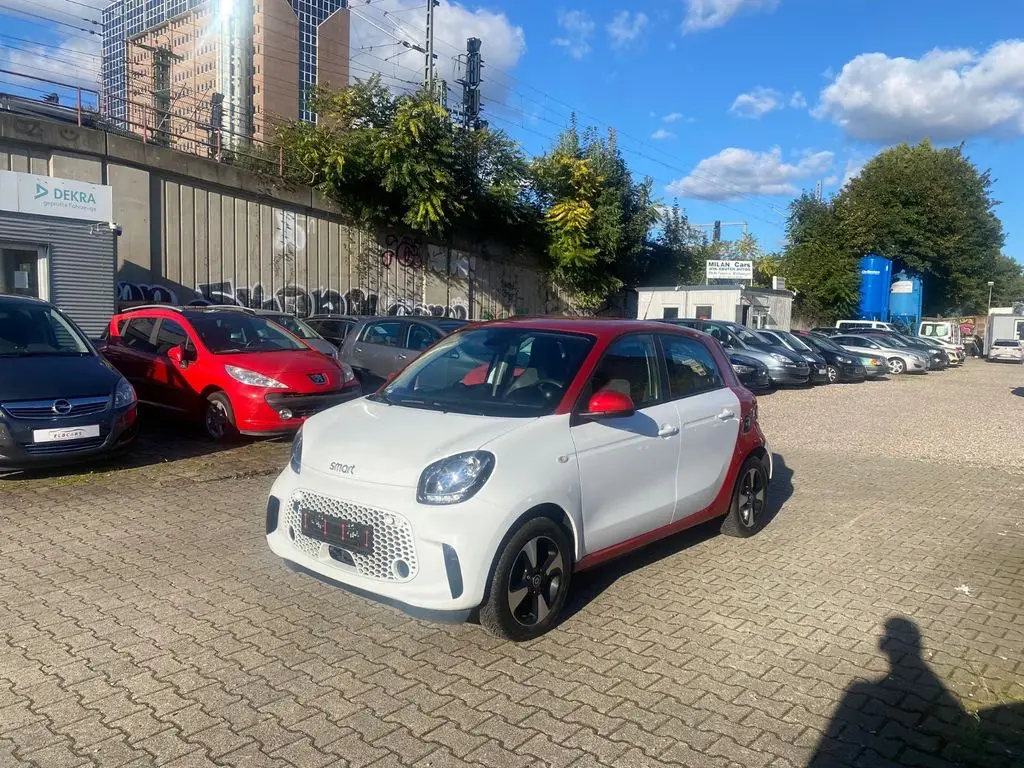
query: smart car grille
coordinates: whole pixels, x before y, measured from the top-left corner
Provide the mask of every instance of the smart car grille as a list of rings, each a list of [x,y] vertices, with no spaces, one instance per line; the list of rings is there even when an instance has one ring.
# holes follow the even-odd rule
[[[304,490],[298,490],[290,497],[285,517],[285,524],[295,546],[306,555],[317,559],[325,543],[301,534],[302,509],[305,509],[372,526],[374,538],[373,554],[349,553],[359,575],[384,581],[405,582],[414,578],[418,571],[418,561],[411,526],[407,520],[399,515],[352,503]],[[397,575],[396,561],[404,561],[408,567],[408,574],[403,579]]]
[[[38,420],[92,415],[101,413],[107,410],[110,402],[110,397],[92,397],[88,398],[79,398],[40,400],[3,403],[0,407],[12,417],[17,419],[32,420]]]

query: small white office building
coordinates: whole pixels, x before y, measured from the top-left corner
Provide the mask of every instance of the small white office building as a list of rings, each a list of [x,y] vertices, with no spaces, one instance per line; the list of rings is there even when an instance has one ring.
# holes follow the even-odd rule
[[[100,334],[115,309],[115,237],[112,224],[112,192],[110,186],[48,176],[0,170],[0,293],[31,296],[50,301],[66,312],[88,335]]]
[[[637,315],[639,319],[656,319],[689,318],[722,320],[736,322],[752,328],[773,328],[785,330],[791,330],[792,306],[795,292],[785,289],[750,288],[737,283],[716,285],[658,286],[639,288]]]

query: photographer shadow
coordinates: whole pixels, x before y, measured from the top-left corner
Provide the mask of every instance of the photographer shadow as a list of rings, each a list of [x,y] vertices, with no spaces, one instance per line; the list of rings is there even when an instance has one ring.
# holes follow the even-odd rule
[[[808,764],[809,768],[886,768],[890,766],[944,766],[970,768],[1010,768],[1024,766],[1024,703],[1004,705],[972,713],[967,711],[946,687],[923,658],[920,631],[914,622],[901,616],[887,620],[879,648],[889,657],[890,671],[876,681],[856,681],[848,687],[826,731]]]

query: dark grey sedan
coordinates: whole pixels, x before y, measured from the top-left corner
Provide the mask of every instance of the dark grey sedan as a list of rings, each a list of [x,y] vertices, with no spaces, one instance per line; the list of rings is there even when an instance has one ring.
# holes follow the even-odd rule
[[[349,330],[341,350],[341,359],[352,367],[366,391],[374,389],[440,339],[468,324],[464,321],[450,319],[409,316],[397,317],[387,316],[362,318]]]

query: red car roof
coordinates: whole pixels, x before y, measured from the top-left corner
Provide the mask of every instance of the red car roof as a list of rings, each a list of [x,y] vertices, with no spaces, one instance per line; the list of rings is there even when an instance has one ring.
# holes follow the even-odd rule
[[[585,333],[603,339],[614,337],[626,332],[648,331],[654,333],[666,333],[673,332],[697,338],[703,338],[705,334],[690,328],[654,321],[622,319],[617,318],[523,316],[500,320],[495,320],[477,324],[471,327],[491,327],[528,328],[547,331]]]

